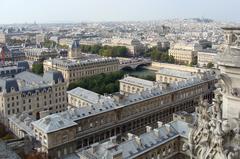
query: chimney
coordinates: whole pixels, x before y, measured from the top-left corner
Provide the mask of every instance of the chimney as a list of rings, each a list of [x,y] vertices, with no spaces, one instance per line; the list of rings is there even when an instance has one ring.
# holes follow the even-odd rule
[[[171,127],[170,124],[165,124],[165,127],[167,130],[169,134],[171,130],[170,127]]]
[[[99,146],[99,145],[98,141],[97,143],[92,144],[91,148],[92,146],[92,153],[95,153],[97,150]]]
[[[137,136],[133,137],[135,138],[135,140],[139,146],[142,146],[141,139],[141,138]]]
[[[159,137],[160,137],[160,134],[158,129],[154,129],[153,131],[156,136]]]
[[[127,136],[128,136],[128,140],[129,140],[133,139],[135,135],[131,133],[128,133]]]
[[[117,137],[115,136],[111,137],[110,136],[110,140],[113,144],[117,144]]]
[[[146,132],[148,133],[152,131],[152,127],[148,126],[146,126]]]
[[[163,124],[161,121],[159,121],[157,122],[158,128],[161,128]]]

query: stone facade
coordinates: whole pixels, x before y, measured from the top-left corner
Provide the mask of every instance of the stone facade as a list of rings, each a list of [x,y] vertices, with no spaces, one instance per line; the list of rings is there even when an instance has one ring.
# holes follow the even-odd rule
[[[215,58],[217,54],[217,51],[215,50],[205,49],[207,50],[202,50],[198,52],[198,65],[201,67],[206,67],[208,63],[216,64],[215,63]]]
[[[239,38],[240,34],[240,28],[226,28],[224,29],[225,37],[225,49],[223,52],[219,53],[217,57],[217,61],[219,68],[221,72],[220,77],[221,78],[220,83],[221,88],[222,86],[223,102],[225,103],[223,106],[223,118],[239,118],[240,110],[239,106],[240,100],[240,87],[239,83],[240,79],[240,42]]]
[[[197,51],[199,48],[200,47],[195,45],[197,44],[182,44],[178,43],[180,44],[175,44],[174,47],[169,49],[169,55],[173,56],[175,60],[175,62],[182,64],[189,64],[193,62],[193,61],[197,59]]]
[[[25,52],[26,60],[37,62],[42,62],[47,59],[52,58],[54,58],[58,56],[58,54],[56,50],[54,50],[46,48],[24,48],[23,50],[24,54]]]
[[[156,81],[158,82],[167,83],[171,83],[179,81],[184,81],[190,78],[192,78],[194,74],[197,74],[193,72],[183,71],[172,69],[164,68],[160,68],[158,72],[156,74]]]
[[[97,57],[99,58],[94,58],[82,60],[80,59],[76,60],[72,60],[64,58],[58,58],[46,60],[43,62],[44,68],[44,72],[50,70],[56,70],[62,72],[64,78],[68,83],[75,82],[80,79],[91,76],[103,73],[108,73],[118,71],[119,62],[117,59],[113,58],[109,58]]]
[[[120,84],[120,93],[123,94],[135,93],[139,93],[145,90],[150,89],[155,85],[157,85],[157,83],[155,82],[146,80],[133,77],[126,75],[125,76],[123,79],[119,80]]]
[[[67,99],[66,92],[67,86],[63,79],[62,75],[58,72],[46,72],[43,77],[25,71],[18,74],[13,78],[6,78],[0,80],[1,85],[0,100],[0,113],[1,119],[5,120],[11,115],[20,113],[25,112],[34,117],[38,119],[49,114],[54,113],[60,112],[66,110],[67,106]]]
[[[90,105],[90,106],[74,108],[73,107],[68,110],[61,113],[49,115],[39,120],[30,123],[33,127],[30,129],[35,130],[41,130],[42,136],[46,136],[47,141],[53,141],[53,143],[49,142],[49,144],[42,146],[41,150],[47,153],[49,157],[58,158],[57,156],[63,156],[71,153],[77,149],[85,147],[97,142],[105,140],[112,136],[117,136],[118,140],[123,140],[127,133],[141,134],[146,131],[145,127],[148,126],[155,128],[157,121],[161,121],[164,123],[171,122],[173,113],[179,111],[193,112],[198,100],[200,96],[204,96],[205,99],[211,100],[213,96],[212,91],[214,88],[215,78],[211,75],[206,73],[205,75],[197,76],[184,82],[171,83],[167,88],[153,87],[149,90],[143,91],[139,93],[133,93],[126,96],[102,98],[95,104]],[[55,144],[55,140],[63,137],[62,131],[69,131],[72,127],[76,130],[71,130],[73,136],[67,138],[64,142]],[[33,136],[39,135],[32,131]],[[22,128],[23,130],[27,124],[23,124]],[[57,134],[51,136],[49,135],[55,133]]]

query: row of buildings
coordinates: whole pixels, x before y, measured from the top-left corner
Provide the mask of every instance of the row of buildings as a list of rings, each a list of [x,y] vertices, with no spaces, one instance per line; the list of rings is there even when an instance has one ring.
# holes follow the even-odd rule
[[[144,159],[142,158],[151,159],[168,158],[173,159],[178,158],[183,159],[187,158],[196,159],[201,159],[205,158],[214,159],[228,159],[226,158],[237,159],[240,157],[240,151],[239,146],[240,140],[239,136],[240,110],[238,106],[240,101],[239,96],[239,86],[235,83],[239,82],[239,57],[239,40],[235,37],[239,36],[239,28],[234,28],[224,28],[225,32],[226,47],[224,52],[220,53],[217,58],[222,77],[219,82],[219,86],[215,92],[215,98],[212,104],[210,104],[203,100],[197,106],[194,114],[190,114],[185,112],[175,113],[173,116],[174,121],[163,125],[162,122],[157,122],[158,127],[154,129],[148,125],[146,128],[146,132],[140,135],[136,135],[129,133],[127,140],[121,143],[116,142],[115,138],[110,138],[110,140],[102,143],[96,143],[87,148],[76,151],[66,158],[77,159],[81,158],[90,159],[100,159],[104,158],[111,159],[118,159],[129,158]],[[235,93],[230,91],[235,89]]]
[[[166,123],[172,120],[172,113],[180,111],[193,112],[200,96],[202,96],[210,101],[213,96],[214,84],[216,80],[215,76],[208,72],[192,75],[192,78],[177,81],[173,81],[167,84],[159,82],[154,82],[149,85],[150,81],[143,80],[127,76],[120,81],[120,85],[126,85],[125,88],[131,87],[131,89],[121,89],[119,93],[115,93],[111,95],[100,95],[85,89],[79,88],[74,89],[67,92],[68,102],[67,110],[59,113],[48,115],[38,120],[30,117],[25,113],[13,115],[9,118],[9,125],[11,130],[20,138],[26,135],[36,138],[41,144],[41,146],[38,150],[45,153],[52,158],[60,158],[72,153],[77,149],[84,148],[96,142],[103,141],[113,136],[117,136],[116,141],[120,142],[124,141],[127,136],[127,133],[142,134],[144,132],[147,125],[156,128],[157,120]],[[145,88],[140,90],[141,86]]]
[[[183,64],[188,64],[195,63],[195,65],[197,64],[201,67],[207,66],[208,63],[216,64],[215,58],[217,54],[218,51],[216,49],[208,48],[204,48],[203,50],[203,47],[196,43],[176,43],[174,46],[169,49],[169,55],[173,56],[175,60],[176,63]]]

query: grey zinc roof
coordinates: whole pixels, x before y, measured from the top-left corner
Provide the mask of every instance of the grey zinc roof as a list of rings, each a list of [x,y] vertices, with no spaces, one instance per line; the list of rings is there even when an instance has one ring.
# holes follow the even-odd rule
[[[23,91],[21,92],[29,91],[33,91],[37,89],[46,89],[50,88],[51,89],[50,87],[57,82],[59,78],[62,82],[63,80],[62,73],[53,71],[47,72],[45,73],[45,77],[44,75],[43,77],[27,71],[25,71],[23,72],[16,74],[14,78],[8,78],[10,77],[2,78],[0,80],[0,86],[3,91],[6,90],[8,93],[13,88],[17,91]]]
[[[23,72],[22,72],[16,75],[15,77],[18,79],[20,79],[26,81],[28,83],[30,83],[43,84],[42,80],[43,82],[43,80],[42,76],[40,76],[36,74],[26,71],[25,71]]]
[[[41,130],[45,133],[49,133],[63,129],[77,125],[77,123],[76,123],[71,120],[66,119],[61,116],[58,114],[54,114],[47,116],[37,121],[32,122],[32,124],[36,126],[37,128]]]
[[[118,152],[122,153],[122,158],[127,159],[135,158],[148,151],[178,137],[187,137],[190,130],[188,123],[186,123],[182,121],[174,121],[169,123],[155,129],[151,129],[151,130],[139,136],[131,135],[133,137],[131,137],[126,141],[122,143],[118,144],[113,142],[112,140],[105,142],[101,144],[94,144],[88,149],[77,152],[77,156],[78,154],[80,159],[82,157],[87,157],[87,159],[111,159],[112,154],[120,153]],[[93,147],[95,147],[94,149],[93,151]]]
[[[142,79],[130,76],[128,76],[118,81],[126,83],[129,83],[130,84],[139,86],[145,88],[145,89],[152,88],[154,84],[154,82],[152,81]]]
[[[191,78],[193,75],[194,74],[188,71],[183,71],[167,68],[160,68],[160,70],[156,73],[161,74],[171,76],[183,78],[188,79],[186,78]]]
[[[30,125],[35,119],[31,116],[26,113],[22,113],[20,114],[15,114],[11,116],[7,119],[10,119],[8,120],[12,122],[22,130],[27,133],[31,136],[34,136],[33,131],[30,126]]]
[[[3,159],[21,159],[14,151],[9,148],[5,142],[0,139],[0,158]]]
[[[169,88],[165,89],[160,88],[162,87],[155,87],[150,90],[142,91],[144,92],[131,94],[129,96],[125,96],[124,100],[120,102],[117,101],[113,98],[109,96],[110,97],[105,97],[100,99],[96,104],[92,104],[91,106],[82,107],[78,108],[71,108],[68,110],[64,112],[58,114],[59,116],[60,117],[70,121],[73,122],[80,120],[87,117],[92,116],[106,112],[117,109],[122,107],[134,105],[133,104],[144,100],[149,99],[169,93],[173,92],[177,90],[182,89],[211,80],[215,79],[215,77],[210,75],[211,74],[206,73],[205,75],[195,75],[197,76],[191,79],[187,79],[186,81],[181,81],[173,83],[169,85]],[[62,128],[59,128],[61,127],[57,128],[56,129],[56,130],[52,129],[52,131],[56,131]],[[35,126],[38,127],[38,125],[36,122]]]
[[[97,103],[102,96],[102,95],[99,94],[88,90],[80,87],[78,87],[76,88],[71,90],[67,92],[67,93],[71,95],[79,98],[83,100],[87,101],[91,103]]]
[[[1,90],[7,92],[7,93],[11,92],[12,89],[16,90],[14,91],[19,91],[19,87],[17,81],[16,80],[12,78],[7,78],[9,79],[3,78],[5,79],[0,79],[0,84]]]
[[[58,71],[47,71],[49,72],[45,72],[43,76],[43,80],[46,82],[51,82],[58,83],[59,81],[64,82],[64,79],[62,73]]]
[[[48,60],[45,60],[51,62],[55,65],[59,65],[63,67],[78,67],[84,65],[90,65],[96,63],[100,63],[104,64],[104,62],[115,62],[119,61],[115,58],[109,57],[97,57],[93,58],[81,59],[75,60],[63,58],[56,58]]]

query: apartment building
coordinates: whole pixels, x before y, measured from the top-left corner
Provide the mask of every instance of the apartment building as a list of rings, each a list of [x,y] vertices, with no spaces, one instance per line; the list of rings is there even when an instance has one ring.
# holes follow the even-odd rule
[[[58,52],[57,51],[53,49],[43,48],[36,48],[26,47],[28,48],[24,48],[23,51],[25,53],[26,59],[27,60],[35,62],[42,62],[47,59],[52,58],[54,58],[58,56]]]
[[[200,45],[198,44],[188,44],[182,43],[178,43],[173,46],[173,47],[169,49],[169,55],[173,56],[175,60],[176,63],[183,64],[189,64],[193,62],[193,61],[197,61],[197,52],[200,48]]]
[[[103,73],[108,73],[118,71],[119,62],[116,58],[106,57],[105,58],[101,57],[92,57],[94,58],[80,59],[76,59],[58,58],[45,60],[43,63],[44,68],[44,72],[50,70],[56,70],[62,72],[64,78],[66,82],[71,83],[71,82],[75,82],[80,79],[91,76]]]
[[[6,119],[14,114],[17,114],[25,112],[32,116],[36,119],[38,119],[50,114],[65,111],[67,107],[67,98],[66,91],[67,87],[62,75],[60,72],[52,72],[54,71],[45,72],[43,76],[36,75],[30,72],[25,71],[15,75],[12,77],[5,77],[0,79],[0,115],[2,120],[6,120]]]
[[[120,92],[121,94],[138,93],[146,90],[150,90],[155,84],[157,82],[142,79],[134,77],[127,75],[125,75],[123,79],[119,80],[120,84]]]
[[[216,65],[215,58],[217,54],[217,50],[211,49],[204,49],[206,50],[202,50],[198,51],[198,65],[201,67],[206,67],[208,63],[211,63]]]
[[[194,74],[195,74],[197,73],[185,71],[172,69],[166,68],[160,68],[158,72],[156,72],[156,80],[157,82],[168,83],[172,83],[174,82],[186,80],[192,78]]]
[[[107,97],[91,91],[85,89],[80,87],[75,88],[67,92],[68,98],[68,104],[75,107],[81,107],[90,106],[98,103],[101,102],[102,99],[107,98]],[[108,99],[111,100],[111,98]]]

